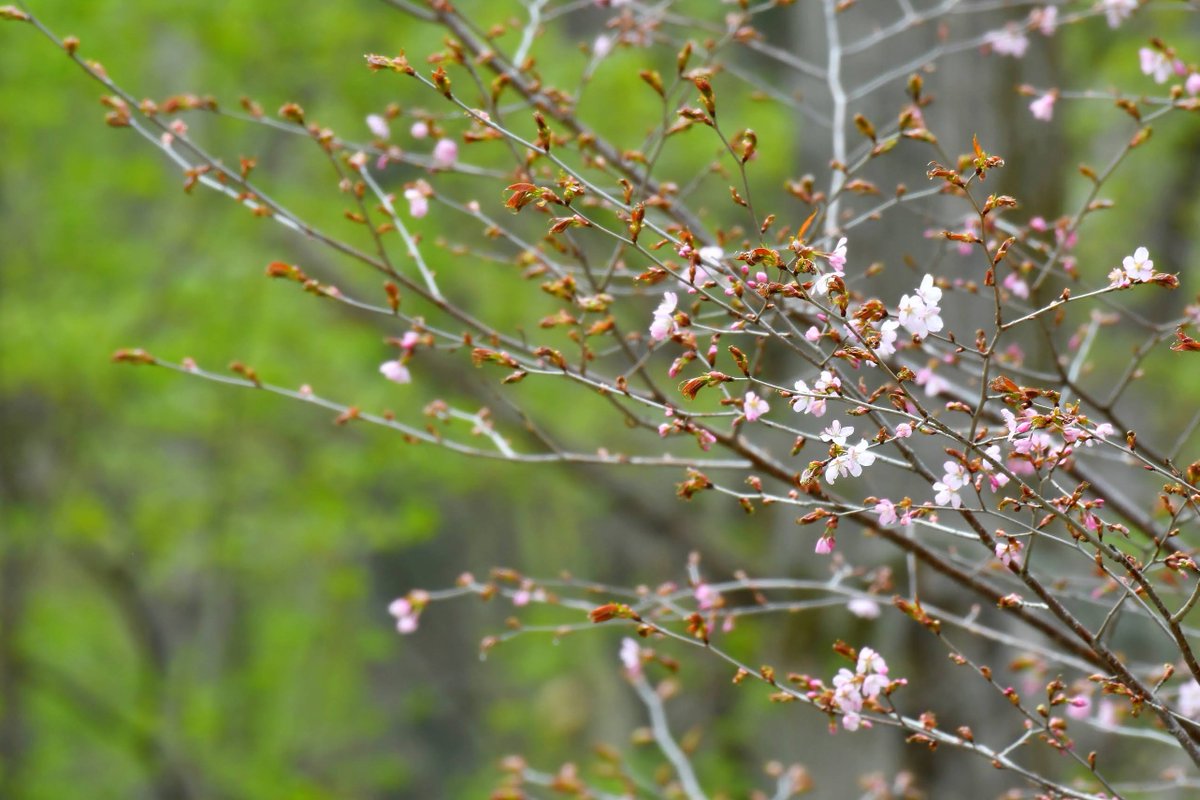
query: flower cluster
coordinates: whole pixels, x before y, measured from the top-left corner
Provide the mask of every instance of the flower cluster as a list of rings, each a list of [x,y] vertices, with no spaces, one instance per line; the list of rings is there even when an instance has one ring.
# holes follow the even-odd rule
[[[842,667],[832,680],[833,688],[831,708],[842,716],[842,726],[849,731],[871,727],[871,721],[862,716],[863,707],[870,707],[879,696],[888,694],[895,686],[907,683],[902,679],[894,681],[888,676],[889,668],[882,656],[869,647],[864,647],[859,651],[854,672]],[[809,694],[817,697],[817,691]]]
[[[943,291],[934,285],[932,275],[926,274],[917,290],[911,295],[905,295],[900,299],[898,319],[900,323],[916,337],[923,339],[931,333],[940,332],[944,326],[940,316],[941,310],[939,306]]]
[[[393,600],[388,607],[389,614],[396,618],[396,627],[400,634],[409,634],[417,631],[420,615],[430,599],[428,593],[421,590],[413,590],[404,597]]]
[[[840,394],[841,380],[829,370],[823,370],[811,389],[804,380],[797,380],[794,385],[796,396],[792,401],[793,410],[798,413],[806,413],[818,418],[826,413],[826,397]]]

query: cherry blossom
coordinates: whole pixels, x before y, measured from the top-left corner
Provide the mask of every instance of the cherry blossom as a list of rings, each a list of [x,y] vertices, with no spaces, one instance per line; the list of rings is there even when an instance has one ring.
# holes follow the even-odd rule
[[[940,317],[941,310],[938,305],[942,294],[941,289],[933,285],[933,277],[927,274],[913,295],[904,295],[900,300],[898,318],[900,323],[915,336],[922,338],[942,330],[943,322]]]
[[[1056,32],[1058,19],[1058,10],[1057,6],[1048,6],[1041,9],[1034,9],[1030,15],[1030,23],[1036,27],[1043,36],[1052,36]]]
[[[753,391],[749,391],[745,395],[743,403],[743,409],[747,422],[753,422],[769,411],[769,406],[765,400],[756,395]]]
[[[1177,702],[1177,711],[1188,719],[1195,719],[1200,718],[1200,683],[1193,679],[1182,685],[1179,691]]]
[[[404,197],[409,203],[409,213],[414,218],[424,218],[427,214],[429,209],[428,196],[418,188],[409,188],[404,191]]]
[[[1006,539],[996,544],[995,549],[995,555],[1005,567],[1020,567],[1020,554],[1023,549],[1023,545],[1019,540],[1013,539]]]
[[[663,293],[663,298],[653,315],[653,321],[649,330],[652,340],[661,341],[670,337],[678,329],[674,316],[678,300],[676,293],[667,291]]]
[[[432,156],[435,167],[447,168],[451,166],[457,161],[458,155],[458,145],[454,140],[446,138],[442,138],[435,144]]]
[[[619,654],[620,660],[628,676],[636,678],[642,674],[641,648],[634,639],[627,637],[623,637],[621,644]]]
[[[880,516],[879,521],[881,525],[888,526],[896,523],[898,519],[895,506],[888,498],[878,500],[872,510]]]
[[[962,499],[958,493],[963,486],[961,479],[948,472],[941,480],[932,484],[935,494],[935,503],[941,506],[948,505],[956,509],[961,507]]]
[[[853,731],[861,727],[870,727],[870,721],[864,718],[861,713],[867,701],[875,699],[894,685],[904,685],[904,678],[893,682],[888,675],[888,666],[882,657],[870,647],[864,647],[860,650],[854,672],[841,668],[831,681],[833,687],[832,709],[842,715],[842,727],[848,731]]]
[[[854,427],[843,427],[839,420],[835,420],[819,435],[822,441],[835,443],[840,446],[845,446],[846,440],[854,431]]]
[[[410,128],[410,135],[416,139],[423,139],[429,136],[430,130],[428,123],[421,121],[415,121]]]
[[[405,365],[400,361],[396,360],[390,360],[380,365],[379,371],[383,376],[389,380],[399,384],[407,384],[411,382],[411,376],[409,371]]]
[[[696,585],[693,590],[694,597],[700,610],[708,610],[717,606],[720,599],[720,594],[706,583],[701,582]]]
[[[366,117],[365,122],[372,135],[380,139],[386,139],[390,137],[390,128],[385,117],[378,114],[371,114]]]
[[[896,320],[885,320],[880,324],[879,339],[874,348],[876,355],[882,357],[886,357],[896,352],[896,345],[900,323]]]
[[[821,374],[811,391],[805,381],[797,380],[794,385],[795,392],[800,395],[792,400],[793,410],[799,413],[808,413],[816,417],[822,417],[826,410],[826,400],[822,395],[831,395],[840,392],[841,380],[826,369]]]
[[[846,607],[848,611],[857,617],[864,619],[875,619],[879,617],[881,610],[879,604],[872,600],[865,598],[854,598],[849,601]]]
[[[830,461],[826,468],[825,477],[828,483],[833,484],[839,476],[843,477],[850,476],[857,477],[861,475],[863,468],[869,466],[874,463],[876,456],[869,448],[870,444],[863,438],[859,444],[847,447]]]
[[[388,612],[395,617],[397,630],[402,634],[414,633],[418,627],[420,608],[407,598],[398,598],[389,605]]]
[[[1143,74],[1150,76],[1159,84],[1165,83],[1171,76],[1173,72],[1173,60],[1159,50],[1144,47],[1139,49],[1140,67]]]
[[[814,551],[817,555],[828,555],[832,553],[835,547],[836,542],[832,535],[823,535],[817,540]]]
[[[1153,267],[1154,262],[1150,260],[1147,248],[1143,247],[1138,247],[1132,256],[1126,256],[1123,261],[1123,269],[1133,282],[1145,282],[1151,280],[1154,274]]]
[[[1054,106],[1058,95],[1054,92],[1047,92],[1030,103],[1029,108],[1035,119],[1042,121],[1049,121],[1052,119]]]
[[[1187,78],[1184,85],[1185,89],[1189,94],[1194,95],[1200,94],[1200,72],[1192,72]]]
[[[1114,29],[1120,26],[1121,22],[1130,16],[1137,8],[1138,4],[1138,0],[1100,0],[1097,8],[1104,11],[1109,27]]]
[[[907,438],[911,437],[913,433],[913,429],[910,423],[905,422],[897,425],[895,432],[895,438]]]
[[[844,267],[846,263],[847,239],[842,236],[839,240],[834,250],[828,254],[826,258],[830,266],[840,274],[844,272]]]
[[[1019,58],[1023,57],[1029,45],[1029,41],[1021,27],[1015,24],[1010,24],[1003,29],[991,32],[987,35],[987,40],[996,54]]]

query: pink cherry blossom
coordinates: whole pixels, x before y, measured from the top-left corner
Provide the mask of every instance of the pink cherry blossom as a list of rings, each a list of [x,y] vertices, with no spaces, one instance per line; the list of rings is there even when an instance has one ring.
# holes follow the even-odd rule
[[[412,217],[418,219],[426,216],[429,209],[429,204],[427,195],[418,188],[409,188],[404,191],[404,197],[409,203],[409,212]]]
[[[701,582],[695,586],[693,592],[697,605],[700,610],[707,610],[716,606],[720,598],[719,593],[713,589],[708,584]]]
[[[847,610],[854,615],[862,619],[875,619],[879,617],[881,611],[880,606],[876,601],[861,597],[852,599],[847,604]]]
[[[841,446],[845,446],[846,440],[854,431],[854,427],[843,427],[839,420],[835,420],[819,435],[822,441],[835,443]]]
[[[905,422],[897,425],[895,432],[895,438],[908,438],[912,436],[913,429],[910,423]]]
[[[1193,679],[1183,684],[1180,688],[1177,703],[1177,711],[1188,719],[1195,719],[1200,718],[1200,683]]]
[[[1143,47],[1139,49],[1140,67],[1143,74],[1153,77],[1156,83],[1163,84],[1171,77],[1173,70],[1172,60],[1164,53],[1156,49]]]
[[[1145,282],[1151,280],[1154,274],[1153,267],[1154,262],[1150,260],[1148,250],[1144,247],[1138,247],[1132,256],[1126,256],[1123,261],[1123,270],[1132,282]]]
[[[1047,92],[1030,103],[1029,108],[1035,119],[1042,121],[1050,121],[1053,115],[1053,111],[1057,96],[1055,92]]]
[[[870,444],[863,438],[859,444],[847,447],[838,455],[834,457],[826,467],[825,478],[828,483],[833,484],[839,476],[843,477],[850,476],[857,477],[861,475],[863,468],[872,465],[876,458],[875,454],[869,450]]]
[[[639,677],[642,673],[641,649],[635,640],[628,637],[622,639],[619,655],[620,660],[627,674],[631,677]]]
[[[1120,26],[1121,22],[1130,16],[1137,8],[1138,4],[1138,0],[1101,0],[1096,7],[1104,11],[1109,27],[1114,29]]]
[[[1029,285],[1018,273],[1010,273],[1004,280],[1003,285],[1015,296],[1022,299],[1028,299],[1030,294]]]
[[[1019,58],[1023,57],[1029,45],[1029,41],[1022,28],[1015,24],[1010,24],[1003,29],[988,33],[987,40],[995,54]]]
[[[402,635],[416,632],[418,625],[420,610],[408,598],[398,598],[389,605],[388,612],[397,619],[396,628]]]
[[[447,168],[451,166],[457,161],[458,155],[458,145],[453,139],[443,138],[436,143],[432,155],[434,166],[443,168]]]
[[[747,422],[753,422],[769,411],[769,406],[766,401],[759,397],[752,391],[745,393],[743,404],[743,409]]]
[[[1187,78],[1184,85],[1185,89],[1189,94],[1194,95],[1200,94],[1200,72],[1192,72]]]
[[[378,114],[371,114],[366,117],[366,124],[372,135],[379,139],[386,139],[390,137],[390,127],[385,117]]]
[[[827,261],[832,268],[839,273],[843,273],[846,262],[847,240],[844,236],[838,242],[833,252],[827,255]]]
[[[383,376],[389,380],[399,384],[407,384],[411,382],[411,376],[409,371],[403,363],[397,360],[391,360],[380,365],[379,371]]]
[[[653,315],[653,320],[649,330],[652,340],[661,341],[670,337],[678,329],[674,316],[678,300],[676,293],[667,291],[663,293],[663,298]]]
[[[817,540],[814,550],[817,555],[828,555],[832,553],[836,544],[834,537],[830,535],[824,535]]]
[[[1044,36],[1052,36],[1056,31],[1058,19],[1058,10],[1057,6],[1048,6],[1041,9],[1035,9],[1031,12],[1030,21],[1039,31]]]
[[[429,125],[423,121],[415,121],[410,128],[410,135],[414,138],[419,139],[423,139],[429,136],[430,132]]]
[[[1019,540],[1013,539],[1004,539],[996,544],[995,549],[995,555],[1005,567],[1009,567],[1020,566],[1020,554],[1023,549],[1023,545]]]
[[[898,519],[895,506],[889,499],[884,498],[879,500],[872,509],[880,516],[879,521],[881,525],[888,526],[896,523]]]

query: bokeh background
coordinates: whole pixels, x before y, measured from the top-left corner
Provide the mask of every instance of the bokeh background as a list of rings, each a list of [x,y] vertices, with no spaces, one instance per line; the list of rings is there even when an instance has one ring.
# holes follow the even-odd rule
[[[628,743],[643,713],[618,674],[614,631],[551,641],[529,635],[478,658],[479,639],[503,627],[509,609],[467,601],[432,608],[414,637],[398,638],[385,611],[389,600],[415,586],[435,588],[497,565],[549,577],[561,571],[628,584],[684,579],[687,553],[699,550],[708,573],[822,574],[786,513],[745,517],[737,507],[706,497],[685,505],[673,496],[674,475],[472,461],[363,427],[337,427],[318,409],[158,371],[112,365],[109,354],[130,345],[214,367],[242,359],[277,384],[329,387],[367,407],[418,408],[425,395],[381,381],[375,368],[387,355],[378,325],[262,277],[269,260],[298,261],[339,280],[346,266],[205,190],[185,195],[175,169],[132,133],[103,126],[98,87],[28,27],[0,26],[0,795],[22,800],[65,798],[420,798],[488,796],[500,757],[512,751],[549,770],[607,740],[650,768],[658,762]],[[436,100],[362,68],[364,52],[425,54],[437,47],[438,36],[381,3],[54,0],[30,5],[57,33],[80,35],[83,50],[137,97],[211,93],[229,108],[249,94],[270,111],[291,100],[349,138],[367,139],[363,117],[391,102],[436,107]],[[1083,190],[1074,165],[1099,159],[1126,134],[1110,106],[1060,104],[1054,125],[1031,124],[1015,85],[1148,85],[1132,54],[1152,21],[1138,17],[1116,38],[1099,24],[1064,32],[1058,50],[1038,49],[1022,61],[992,58],[987,71],[946,69],[926,79],[941,97],[936,126],[971,136],[962,119],[987,130],[991,150],[1022,155],[1004,177],[1034,212],[1057,217]],[[760,693],[727,691],[728,673],[699,661],[680,676],[686,699],[671,706],[681,732],[697,726],[702,776],[735,797],[761,785],[765,760],[819,762],[830,746],[825,719],[765,703]],[[1155,153],[1113,181],[1109,195],[1136,200],[1137,214],[1119,213],[1088,229],[1079,258],[1109,267],[1131,242],[1153,243],[1159,268],[1183,272],[1194,262],[1200,127],[1169,120],[1156,130]],[[285,204],[349,237],[327,164],[304,139],[195,114],[191,132],[230,159],[253,153]],[[827,646],[838,635],[887,642],[905,667],[945,657],[898,617],[871,625],[834,614],[776,621],[770,630],[742,628],[734,647],[754,660],[820,674],[837,666]],[[655,103],[635,86],[639,54],[612,58],[589,88],[589,107],[602,130],[642,134],[657,122]],[[760,111],[759,134],[778,160],[761,167],[766,197],[780,197],[784,177],[824,170],[823,142],[787,114]],[[955,786],[954,763],[914,752],[864,735],[864,768],[915,769],[926,787]],[[605,16],[597,11],[550,30],[538,53],[577,72]],[[467,396],[484,384],[473,374],[444,370],[423,376],[431,391]],[[578,430],[598,436],[617,422],[587,404],[571,408]],[[780,46],[816,47],[815,32],[794,22],[769,31]],[[519,317],[520,286],[480,300]],[[433,214],[421,227],[428,239],[454,235],[453,220]],[[851,797],[850,772],[817,787],[820,797]],[[713,158],[709,142],[677,150],[678,165]],[[898,240],[882,233],[859,252],[890,258]],[[520,11],[516,4],[478,4],[484,24]],[[1187,392],[1194,375],[1157,375],[1165,392]],[[755,98],[733,91],[726,107],[750,109]],[[1177,314],[1186,296],[1147,310]],[[909,220],[895,237],[919,235],[922,220]],[[501,182],[479,190],[499,207]],[[943,684],[942,699],[976,691]],[[1190,15],[1172,23],[1196,33]]]

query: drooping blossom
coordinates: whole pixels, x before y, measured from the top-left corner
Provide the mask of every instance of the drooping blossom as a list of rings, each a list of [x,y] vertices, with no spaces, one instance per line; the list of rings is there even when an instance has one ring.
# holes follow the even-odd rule
[[[1122,21],[1132,15],[1138,6],[1138,0],[1100,0],[1097,8],[1104,11],[1109,27],[1114,29],[1120,26]]]
[[[458,145],[454,140],[446,138],[442,138],[435,144],[432,155],[434,165],[438,167],[447,168],[453,165],[456,161],[458,157]]]
[[[1010,24],[1004,28],[987,34],[987,41],[995,54],[1018,58],[1023,57],[1029,45],[1029,41],[1022,28],[1015,24]]]
[[[1164,53],[1156,49],[1143,47],[1139,49],[1140,68],[1143,74],[1151,76],[1157,84],[1165,83],[1171,76],[1173,72],[1173,61]]]
[[[387,379],[399,384],[407,384],[411,382],[411,376],[409,371],[403,363],[397,360],[390,360],[380,365],[379,372]]]
[[[678,300],[676,293],[667,291],[663,293],[663,298],[653,315],[653,320],[650,326],[649,331],[652,339],[659,342],[668,338],[678,329],[674,316]]]
[[[819,555],[828,555],[832,553],[835,547],[836,542],[833,536],[828,534],[821,536],[817,541],[813,552]]]
[[[743,402],[743,411],[748,422],[753,422],[769,411],[769,406],[766,401],[758,396],[752,391],[746,393]]]
[[[1047,92],[1030,103],[1029,108],[1035,119],[1042,121],[1050,121],[1053,116],[1053,109],[1058,95],[1054,92]]]

